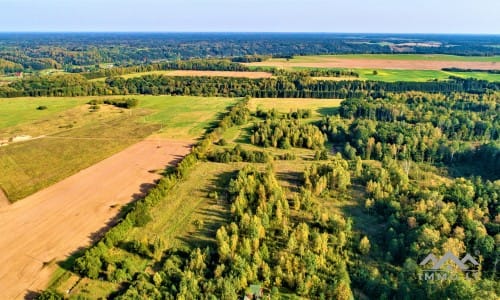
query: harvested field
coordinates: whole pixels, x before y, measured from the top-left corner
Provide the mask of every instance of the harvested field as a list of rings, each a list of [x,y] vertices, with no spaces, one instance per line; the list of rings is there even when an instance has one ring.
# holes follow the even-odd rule
[[[4,207],[9,205],[10,203],[8,199],[5,195],[4,193],[0,188],[0,209]]]
[[[205,71],[181,70],[177,70],[168,73],[167,75],[172,76],[199,76],[222,77],[231,77],[252,78],[270,78],[273,74],[266,72],[254,72],[220,71]]]
[[[210,77],[222,77],[245,78],[249,78],[253,79],[262,78],[268,78],[272,77],[272,74],[268,72],[237,71],[209,71],[187,70],[167,70],[163,71],[158,71],[142,72],[123,75],[120,77],[127,78],[132,78],[144,76],[149,75],[177,76],[182,76],[203,77],[201,76]],[[105,78],[96,78],[98,79],[93,79],[93,81],[104,81]]]
[[[444,59],[443,60],[427,59],[409,59],[405,60],[400,57],[394,59],[388,58],[370,58],[366,56],[355,57],[351,56],[314,56],[310,59],[305,59],[301,57],[288,60],[280,59],[272,59],[267,61],[245,64],[251,66],[262,66],[286,68],[300,67],[317,68],[340,68],[383,69],[406,70],[440,70],[444,68],[476,69],[487,70],[500,70],[500,63],[494,60],[490,61],[456,61]]]
[[[119,211],[120,207],[143,193],[159,175],[151,170],[163,169],[167,165],[175,162],[190,151],[191,141],[146,139],[113,156],[37,193],[11,205],[0,208],[0,248],[2,252],[0,259],[0,299],[22,299],[29,292],[45,288],[55,267],[53,262],[63,259],[79,248],[88,246],[102,231],[104,224],[110,224]]]

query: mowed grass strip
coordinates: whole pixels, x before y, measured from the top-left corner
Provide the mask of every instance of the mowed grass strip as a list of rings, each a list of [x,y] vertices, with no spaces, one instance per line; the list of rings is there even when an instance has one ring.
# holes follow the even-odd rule
[[[141,72],[122,75],[118,76],[126,79],[140,77],[150,75],[176,76],[199,77],[219,77],[242,78],[268,78],[272,77],[272,73],[268,72],[254,71],[215,71],[205,70],[207,71],[199,70],[160,70],[156,71]],[[90,80],[91,81],[103,81],[106,79],[104,77]]]

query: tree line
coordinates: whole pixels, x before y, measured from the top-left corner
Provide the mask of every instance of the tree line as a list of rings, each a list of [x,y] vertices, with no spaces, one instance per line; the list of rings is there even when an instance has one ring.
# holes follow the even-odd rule
[[[56,76],[32,77],[21,80],[15,81],[5,86],[0,86],[0,97],[43,96],[84,96],[140,94],[151,95],[180,95],[229,97],[286,98],[378,98],[383,97],[388,93],[402,93],[412,91],[449,94],[460,93],[489,94],[500,89],[500,83],[473,79],[461,79],[457,78],[446,81],[420,82],[387,82],[365,81],[331,81],[315,80],[310,77],[297,75],[292,77],[280,76],[276,78],[252,79],[244,78],[206,77],[175,77],[152,75],[126,79],[119,77],[106,78],[105,82],[86,80],[82,75],[60,75]]]

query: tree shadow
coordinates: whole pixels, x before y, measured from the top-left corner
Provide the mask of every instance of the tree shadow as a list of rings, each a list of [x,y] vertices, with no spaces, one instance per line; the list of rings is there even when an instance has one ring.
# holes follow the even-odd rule
[[[339,107],[321,107],[319,108],[315,111],[323,116],[328,116],[337,115],[339,112]]]
[[[36,291],[28,290],[26,294],[24,295],[24,299],[27,300],[33,300],[38,299],[38,298],[41,294],[40,292]]]
[[[291,191],[296,193],[299,192],[303,180],[302,177],[302,172],[298,172],[288,171],[286,172],[278,172],[276,173],[276,177],[278,180],[287,182],[289,185],[288,187]]]
[[[116,247],[121,249],[133,255],[137,255],[145,259],[152,259],[153,257],[149,254],[141,253],[133,248],[137,247],[136,246],[134,242],[135,241],[118,241],[120,242],[116,243]],[[152,247],[149,243],[145,245],[147,249],[151,254],[152,252]]]
[[[217,230],[223,225],[230,223],[230,203],[231,201],[228,189],[230,180],[236,177],[239,170],[237,170],[223,172],[219,174],[214,178],[210,180],[210,185],[213,189],[207,189],[201,190],[208,194],[215,192],[218,194],[217,198],[212,198],[206,199],[211,208],[200,208],[195,211],[195,214],[201,215],[202,223],[193,231],[184,236],[176,237],[177,239],[190,247],[198,247],[203,248],[207,246],[213,246],[215,242],[214,238]]]
[[[194,230],[193,232],[189,232],[188,235],[182,236],[176,238],[184,243],[190,247],[197,248],[204,248],[208,246],[215,246],[215,242],[214,238],[218,229],[223,225],[228,223],[230,219],[229,205],[227,204],[223,206],[226,210],[219,210],[202,208],[196,212],[204,216],[204,221],[202,225]],[[214,205],[216,200],[212,200]]]
[[[237,143],[250,144],[251,142],[250,138],[252,135],[253,130],[253,126],[244,126],[246,127],[241,127],[240,132],[240,133],[236,139],[234,141]]]
[[[121,205],[119,209],[115,215],[106,221],[102,227],[96,231],[90,233],[88,236],[91,245],[94,245],[100,241],[109,230],[123,220],[130,211],[134,208],[137,201],[144,198],[150,190],[156,186],[157,181],[154,183],[142,183],[138,188],[139,192],[131,195],[128,203]],[[73,272],[74,268],[75,260],[83,255],[87,249],[89,249],[93,246],[86,246],[84,247],[80,247],[76,249],[71,253],[67,259],[57,262],[58,266],[65,270]],[[109,205],[109,209],[117,209],[119,205],[113,204]]]
[[[205,134],[197,138],[196,140],[199,141],[203,140],[206,135],[209,134],[218,128],[219,124],[227,114],[237,103],[236,103],[228,105],[224,109],[224,110],[217,112],[217,113],[214,119],[207,124],[204,129],[205,129]]]

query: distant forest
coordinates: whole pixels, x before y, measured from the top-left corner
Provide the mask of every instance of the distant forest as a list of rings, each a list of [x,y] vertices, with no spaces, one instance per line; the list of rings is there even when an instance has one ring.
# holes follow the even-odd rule
[[[211,58],[232,57],[236,61],[247,61],[247,56],[257,55],[279,57],[289,57],[297,55],[330,54],[410,53],[426,54],[477,55],[485,56],[500,55],[500,36],[490,35],[454,35],[352,34],[244,33],[0,33],[0,73],[48,69],[64,69],[71,72],[74,68],[85,67],[89,70],[95,69],[100,64],[111,63],[117,66],[129,66],[133,65],[192,58]]]

